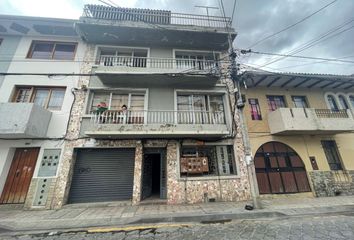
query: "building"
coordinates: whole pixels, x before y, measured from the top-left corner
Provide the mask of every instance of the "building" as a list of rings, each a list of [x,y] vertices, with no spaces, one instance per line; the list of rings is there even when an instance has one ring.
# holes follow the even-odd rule
[[[0,15],[0,54],[1,58],[0,67],[1,74],[0,85],[0,204],[24,204],[31,207],[42,207],[51,200],[48,193],[54,190],[58,167],[62,164],[64,142],[71,109],[78,80],[78,76],[70,76],[48,75],[48,73],[55,74],[79,73],[81,65],[78,61],[84,57],[85,46],[73,28],[74,20]],[[10,73],[18,75],[5,75]]]
[[[242,81],[247,85],[247,90],[245,90],[246,102],[245,112],[250,140],[255,162],[256,173],[260,194],[274,194],[312,192],[316,196],[354,195],[354,165],[352,158],[354,151],[354,76],[325,75],[317,74],[273,73],[258,71],[247,71],[242,74]]]
[[[77,21],[42,19],[44,25],[53,27],[42,31],[51,34],[34,36],[18,35],[19,43],[13,54],[27,63],[11,62],[7,72],[25,71],[52,73],[79,73],[79,75],[60,76],[60,74],[39,76],[6,76],[1,91],[3,112],[10,113],[11,121],[18,118],[12,108],[31,109],[48,113],[48,131],[39,135],[30,132],[37,123],[37,129],[44,130],[42,119],[38,119],[39,114],[29,114],[29,119],[20,123],[27,128],[13,140],[9,140],[15,133],[6,134],[6,129],[0,130],[4,139],[1,147],[6,159],[3,164],[2,179],[16,174],[8,170],[11,163],[16,161],[16,148],[38,147],[39,155],[27,196],[25,208],[39,207],[49,209],[61,208],[64,204],[110,201],[123,201],[128,204],[139,204],[143,201],[173,204],[218,201],[231,201],[246,200],[250,198],[250,190],[241,134],[238,128],[238,116],[234,106],[234,85],[229,78],[228,65],[228,37],[235,38],[237,33],[230,26],[230,19],[221,17],[175,13],[160,10],[117,8],[95,5],[85,5],[83,16]],[[60,112],[46,110],[33,104],[10,103],[10,92],[25,84],[45,86],[65,87],[65,95]],[[70,61],[58,61],[32,62],[28,57],[37,41],[62,42],[75,42],[77,51]],[[65,32],[62,27],[55,27],[58,23],[74,26],[72,36],[56,36]],[[38,59],[48,58],[47,46],[38,49]],[[30,29],[32,18],[25,18],[24,23],[17,23]],[[52,155],[56,160],[48,161]],[[3,44],[7,43],[5,34]]]

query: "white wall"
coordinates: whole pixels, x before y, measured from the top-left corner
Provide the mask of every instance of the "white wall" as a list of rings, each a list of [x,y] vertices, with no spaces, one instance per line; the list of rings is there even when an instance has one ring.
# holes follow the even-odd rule
[[[86,46],[82,41],[77,38],[41,37],[24,37],[21,39],[15,54],[14,60],[10,65],[7,72],[20,73],[79,73],[85,51]],[[77,84],[79,77],[67,76],[69,77],[57,76],[53,77],[43,76],[6,76],[0,91],[0,102],[7,102],[11,101],[14,91],[16,85],[53,86],[62,87],[66,87],[66,91],[61,111],[53,111],[52,117],[48,129],[48,137],[60,137],[64,136],[71,106],[73,102],[73,96],[70,90],[74,87],[78,87]],[[74,61],[43,60],[33,59],[27,59],[26,57],[33,40],[66,41],[71,42],[79,42]]]

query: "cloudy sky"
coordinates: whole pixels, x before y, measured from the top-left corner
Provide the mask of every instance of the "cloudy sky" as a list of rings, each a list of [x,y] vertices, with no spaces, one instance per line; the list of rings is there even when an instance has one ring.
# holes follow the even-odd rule
[[[251,49],[258,51],[287,54],[297,49],[301,50],[296,55],[327,58],[335,58],[354,62],[354,0],[337,0],[337,1],[313,16],[292,28],[256,45]],[[237,0],[237,6],[233,22],[233,26],[239,34],[234,43],[236,48],[245,49],[251,46],[258,41],[295,23],[335,0]],[[83,5],[87,3],[99,4],[99,0],[0,0],[0,14],[9,14],[77,19],[81,15]],[[238,61],[248,65],[270,71],[327,73],[340,74],[354,74],[354,63],[344,63],[290,58],[286,58],[268,65],[263,65],[280,58],[263,55],[249,54],[240,56]],[[122,7],[132,7],[162,9],[166,9],[177,12],[204,14],[205,10],[193,7],[197,5],[219,6],[219,0],[109,0]],[[227,15],[231,17],[234,0],[223,0]],[[220,10],[211,10],[212,15],[221,15]],[[303,51],[301,47],[307,47]]]

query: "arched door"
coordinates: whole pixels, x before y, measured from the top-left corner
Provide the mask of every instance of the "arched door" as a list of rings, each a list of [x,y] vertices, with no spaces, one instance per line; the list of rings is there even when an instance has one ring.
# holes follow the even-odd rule
[[[297,153],[291,147],[279,142],[269,142],[262,145],[257,151],[255,157],[255,163],[256,173],[260,194],[290,193],[307,192],[311,191],[303,162]]]

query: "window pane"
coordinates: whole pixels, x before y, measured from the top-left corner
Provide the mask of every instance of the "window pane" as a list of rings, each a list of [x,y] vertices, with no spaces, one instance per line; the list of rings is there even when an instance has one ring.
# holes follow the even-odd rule
[[[141,111],[144,110],[144,102],[145,96],[143,95],[131,95],[131,99],[130,108],[129,110],[137,111]]]
[[[308,107],[306,99],[306,97],[302,96],[293,96],[292,99],[293,97],[293,101],[296,108],[306,108]]]
[[[331,170],[341,170],[343,169],[341,164],[339,152],[335,141],[331,140],[325,140],[321,141],[327,160]]]
[[[258,99],[249,99],[249,101],[251,113],[252,120],[262,120],[261,112],[260,109],[258,101]]]
[[[91,107],[91,111],[95,111],[97,110],[97,106],[102,102],[104,102],[108,107],[110,97],[110,93],[94,93],[93,96]]]
[[[354,96],[351,96],[349,97],[350,101],[351,104],[353,109],[354,109]]]
[[[74,55],[76,46],[75,44],[56,44],[55,49],[54,56],[53,54],[53,59],[66,60],[70,60],[74,59]]]
[[[180,161],[180,168],[181,176],[191,176],[195,177],[202,176],[212,176],[225,175],[236,174],[236,167],[235,162],[233,156],[232,146],[205,146],[201,147],[183,147],[181,156]]]
[[[348,105],[347,101],[344,96],[340,95],[339,97],[339,101],[342,108],[343,109],[349,109],[349,105]]]
[[[180,110],[186,110],[184,111],[192,110],[192,107],[191,96],[178,96],[177,99],[177,109]]]
[[[128,109],[128,103],[129,95],[127,94],[115,94],[115,92],[112,96],[111,106],[110,109],[113,110],[121,110],[123,105],[126,105]]]
[[[328,94],[327,98],[329,105],[331,109],[331,110],[336,111],[340,110],[339,109],[336,101],[334,97],[335,96],[329,95]]]
[[[277,109],[277,108],[286,107],[285,101],[283,96],[267,96],[268,106],[270,111],[273,111]]]
[[[210,103],[209,102],[210,107],[210,111],[213,112],[223,112],[224,110],[223,101],[223,97],[221,96],[211,96],[209,97]]]
[[[52,57],[52,52],[54,45],[53,43],[40,43],[36,42],[38,43],[34,43],[33,49],[30,57],[36,59],[51,59]]]
[[[63,100],[64,100],[65,90],[63,89],[54,89],[56,90],[52,90],[52,91],[49,102],[48,107],[48,109],[55,110],[60,110],[62,106]]]
[[[206,96],[202,95],[193,95],[193,103],[194,111],[206,111]]]
[[[17,92],[17,96],[15,100],[15,102],[29,102],[30,100],[31,89],[29,88],[27,89],[18,89]]]
[[[46,102],[48,98],[49,92],[49,90],[47,89],[39,89],[35,91],[35,94],[33,102],[38,105],[44,107],[46,107]]]

